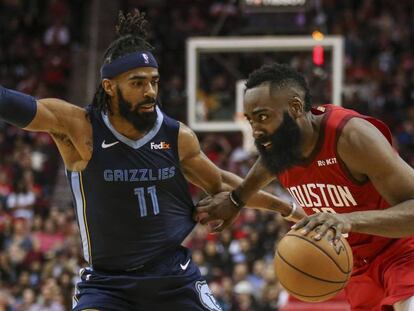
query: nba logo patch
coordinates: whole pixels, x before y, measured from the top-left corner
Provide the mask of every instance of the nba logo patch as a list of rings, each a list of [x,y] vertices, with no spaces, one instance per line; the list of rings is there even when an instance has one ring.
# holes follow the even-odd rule
[[[208,310],[215,311],[222,311],[221,307],[217,302],[211,292],[206,282],[207,281],[197,281],[195,284],[196,289],[198,293],[201,302]]]
[[[142,56],[144,59],[144,61],[147,65],[149,62],[149,58],[147,54],[143,53]]]

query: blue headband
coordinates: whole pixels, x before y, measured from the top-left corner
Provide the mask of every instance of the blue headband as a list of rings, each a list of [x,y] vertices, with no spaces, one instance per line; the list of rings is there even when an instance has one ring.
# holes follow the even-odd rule
[[[147,51],[141,51],[139,52],[135,52],[114,60],[110,63],[104,64],[101,68],[100,73],[101,71],[101,79],[108,78],[112,78],[120,74],[128,71],[135,68],[146,67],[151,67],[158,68],[157,62],[151,52]]]

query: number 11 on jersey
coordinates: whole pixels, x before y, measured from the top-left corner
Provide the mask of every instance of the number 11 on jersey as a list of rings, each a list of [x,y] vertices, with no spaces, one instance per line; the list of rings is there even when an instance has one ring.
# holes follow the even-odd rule
[[[140,217],[145,217],[148,215],[148,211],[146,201],[146,193],[150,196],[152,204],[154,216],[160,213],[157,195],[156,188],[155,186],[151,186],[147,188],[142,187],[136,188],[134,190],[134,194],[137,195],[140,214]]]

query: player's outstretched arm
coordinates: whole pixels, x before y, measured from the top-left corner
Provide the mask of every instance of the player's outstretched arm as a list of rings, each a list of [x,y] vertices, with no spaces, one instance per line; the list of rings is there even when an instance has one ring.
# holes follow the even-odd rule
[[[295,204],[292,205],[259,190],[276,178],[263,166],[260,158],[251,169],[244,180],[233,174],[222,171],[223,181],[233,189],[231,192],[226,192],[217,194],[212,197],[208,197],[199,202],[197,206],[197,210],[200,215],[209,214],[200,223],[205,223],[212,220],[225,219],[223,215],[226,211],[235,209],[239,212],[246,204],[254,208],[260,207],[268,210],[280,212],[288,221],[297,221],[305,216],[304,210]],[[223,230],[226,226],[226,222],[222,225],[213,229],[217,232]]]
[[[346,124],[338,141],[338,153],[347,168],[354,178],[363,181],[370,180],[381,195],[391,206],[389,209],[364,211],[342,214],[335,214],[323,213],[313,215],[299,222],[296,227],[308,232],[313,228],[322,224],[320,234],[322,235],[331,227],[336,229],[338,239],[340,234],[349,231],[395,238],[414,235],[414,170],[404,161],[400,157],[380,131],[370,123],[362,119],[354,118]]]
[[[81,171],[88,162],[92,153],[92,129],[86,113],[85,109],[76,106],[59,99],[49,98],[37,100],[33,97],[25,94],[4,88],[0,85],[0,119],[26,130],[48,132],[54,140],[58,148],[66,167],[71,170]]]
[[[34,97],[12,90],[0,86],[0,118],[18,127],[32,131],[56,132],[68,134],[68,126],[74,118],[78,118],[81,114],[84,115],[83,109],[70,104],[62,100],[52,98],[37,100]]]
[[[212,220],[224,220],[223,224],[214,230],[219,231],[232,223],[240,212],[240,208],[236,206],[229,198],[229,192],[242,183],[242,179],[234,174],[220,170],[215,164],[211,162],[201,150],[198,139],[192,130],[183,124],[181,124],[180,129],[178,145],[179,152],[182,170],[188,180],[211,195],[215,195],[199,202],[197,209],[200,215],[204,214],[202,224]],[[281,200],[269,194],[262,193],[258,194],[258,190],[273,179],[269,174],[260,174],[261,178],[267,178],[261,181],[259,186],[256,174],[250,174],[253,181],[247,180],[247,188],[251,182],[255,185],[247,189],[254,189],[248,193],[251,199],[247,201],[248,205],[258,208],[262,208],[268,210],[281,212],[285,216],[290,215],[289,220],[296,221],[304,216],[304,212],[299,208],[295,208],[292,214],[292,206],[288,203]]]
[[[296,222],[302,218],[307,215],[300,206],[295,206],[288,202],[280,199],[272,194],[260,190],[252,195],[246,202],[246,206],[252,208],[261,209],[274,212],[279,212],[283,217],[287,218],[287,220]],[[224,170],[221,170],[223,182],[235,189],[243,184],[243,179],[235,174]],[[268,178],[273,181],[273,175],[272,177],[269,173]],[[266,180],[262,182],[267,184],[270,183]]]

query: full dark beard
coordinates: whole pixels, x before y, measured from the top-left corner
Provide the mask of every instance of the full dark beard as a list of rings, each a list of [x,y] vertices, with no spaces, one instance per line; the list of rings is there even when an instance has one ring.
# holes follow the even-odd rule
[[[149,98],[138,104],[135,109],[131,108],[134,106],[132,104],[125,100],[119,88],[117,90],[119,102],[119,114],[133,125],[135,129],[141,132],[146,132],[153,128],[157,119],[157,113],[155,108],[153,112],[139,112],[140,105],[155,103],[155,99]]]
[[[301,151],[300,149],[301,135],[299,127],[286,111],[283,117],[283,121],[277,131],[267,136],[255,140],[255,144],[267,169],[275,174],[279,174],[297,164],[301,162]],[[270,142],[273,144],[267,149],[261,144],[266,142]]]

